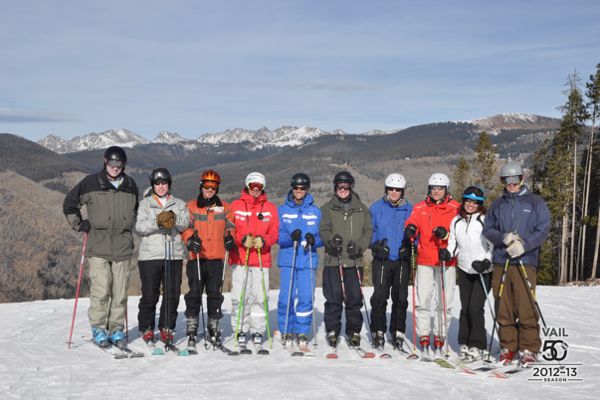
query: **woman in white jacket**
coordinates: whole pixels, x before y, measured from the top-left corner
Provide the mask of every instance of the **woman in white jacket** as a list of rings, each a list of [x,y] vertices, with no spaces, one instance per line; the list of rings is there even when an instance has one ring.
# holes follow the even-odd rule
[[[153,170],[150,176],[151,187],[145,194],[144,199],[140,201],[135,228],[136,233],[142,237],[139,250],[138,265],[140,275],[142,295],[139,302],[138,327],[146,343],[154,343],[154,334],[156,306],[159,300],[161,283],[163,287],[163,299],[160,310],[159,323],[160,337],[168,349],[172,345],[173,333],[177,317],[177,311],[180,295],[180,289],[182,278],[182,264],[184,256],[184,250],[180,234],[189,226],[189,216],[185,202],[172,196],[170,192],[172,179],[169,171],[165,168],[158,168]]]
[[[484,190],[476,186],[469,186],[464,191],[462,197],[463,201],[459,214],[451,221],[448,245],[448,250],[452,255],[457,257],[458,265],[458,281],[461,304],[458,339],[460,347],[459,355],[461,359],[472,360],[481,359],[487,342],[486,336],[484,312],[486,299],[490,288],[491,273],[493,269],[491,261],[493,246],[482,234],[486,209],[484,205],[485,197]]]

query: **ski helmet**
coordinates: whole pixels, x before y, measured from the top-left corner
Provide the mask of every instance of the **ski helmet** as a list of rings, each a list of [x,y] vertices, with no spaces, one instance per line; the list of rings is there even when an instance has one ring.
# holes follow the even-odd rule
[[[203,171],[201,176],[200,183],[201,186],[205,185],[208,182],[212,182],[216,183],[217,188],[220,185],[221,179],[220,175],[214,170],[210,169]]]
[[[116,146],[109,146],[104,153],[104,158],[107,162],[111,160],[120,161],[124,164],[127,162],[127,156],[125,152],[122,147]]]
[[[297,173],[291,177],[291,181],[290,185],[291,187],[300,186],[304,186],[308,188],[310,188],[310,179],[308,175],[304,173]]]
[[[504,183],[509,184],[516,184],[521,182],[523,177],[523,170],[521,164],[517,161],[511,161],[501,166],[500,176]]]
[[[347,171],[341,171],[335,174],[333,181],[335,187],[338,183],[349,183],[351,188],[354,186],[355,181],[352,175]]]
[[[429,178],[428,182],[428,186],[443,186],[447,188],[445,189],[449,189],[450,183],[450,181],[446,174],[440,173],[435,173]]]
[[[252,172],[246,176],[245,182],[246,188],[250,189],[250,184],[253,183],[259,183],[263,185],[263,190],[265,189],[266,185],[266,179],[264,175],[262,173],[258,172]]]
[[[388,175],[386,179],[385,180],[385,187],[388,188],[392,188],[405,189],[406,185],[406,181],[404,177],[400,174],[396,173],[391,173],[393,174]]]
[[[155,168],[151,173],[149,177],[150,181],[152,185],[156,184],[160,182],[167,182],[170,189],[172,181],[172,177],[168,169],[164,168]]]
[[[482,205],[485,200],[485,193],[484,189],[478,186],[468,186],[463,192],[462,199],[465,200],[473,200],[477,202],[477,204],[478,204]]]

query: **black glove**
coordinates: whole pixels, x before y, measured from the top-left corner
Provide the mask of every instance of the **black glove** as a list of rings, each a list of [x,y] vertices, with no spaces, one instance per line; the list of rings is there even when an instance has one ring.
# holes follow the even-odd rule
[[[224,246],[227,251],[231,251],[233,250],[235,246],[235,242],[233,236],[228,232],[226,236],[224,238]]]
[[[472,268],[479,273],[483,273],[488,270],[491,266],[491,261],[487,259],[483,259],[485,260],[476,260],[472,262]]]
[[[332,239],[332,241],[333,245],[338,248],[342,248],[343,242],[343,238],[339,235],[337,234],[336,233]]]
[[[446,228],[441,226],[437,226],[433,231],[433,234],[437,237],[442,240],[446,240],[448,237],[448,232]]]
[[[246,234],[242,239],[242,245],[246,248],[253,247],[253,243],[254,239],[252,235],[250,234]]]
[[[295,229],[290,235],[291,238],[293,242],[297,242],[300,240],[302,232],[298,229]]]
[[[187,247],[191,252],[198,253],[201,251],[201,247],[202,241],[198,236],[197,232],[189,238],[187,245]]]
[[[410,260],[412,256],[411,246],[414,247],[414,252],[416,257],[417,249],[417,245],[412,241],[405,238],[402,243],[402,244],[399,249],[398,255],[400,260],[405,261]]]
[[[381,260],[385,260],[389,257],[390,251],[389,247],[387,245],[387,239],[383,239],[375,242],[372,247],[372,252],[374,257]]]
[[[89,233],[89,232],[91,229],[91,225],[88,219],[81,221],[78,228],[78,231],[81,232]]]
[[[452,254],[445,248],[440,248],[439,251],[439,260],[442,261],[446,262],[451,260],[452,258]]]
[[[309,233],[308,232],[305,236],[305,239],[308,247],[309,246],[314,247],[315,242],[315,238],[313,234]]]
[[[417,227],[415,225],[411,224],[410,224],[406,226],[404,232],[404,237],[408,239],[413,239],[416,235],[417,231]]]
[[[337,257],[341,256],[342,250],[343,239],[339,235],[335,234],[333,238],[328,241],[327,245],[328,249],[328,253],[329,253],[333,256]]]
[[[346,250],[350,258],[353,259],[359,258],[362,254],[362,249],[353,241],[349,241],[347,245]]]

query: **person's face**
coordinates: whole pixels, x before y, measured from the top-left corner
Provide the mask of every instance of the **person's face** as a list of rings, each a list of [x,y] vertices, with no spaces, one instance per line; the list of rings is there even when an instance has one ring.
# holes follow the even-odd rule
[[[502,180],[506,189],[509,193],[517,193],[520,191],[521,187],[521,177],[515,176],[516,177],[511,176],[510,177],[506,177],[502,178]]]
[[[258,182],[253,182],[248,185],[248,190],[251,195],[255,198],[259,197],[262,192],[265,186]]]
[[[300,202],[305,198],[308,191],[308,187],[299,185],[298,186],[294,186],[292,189],[292,194],[295,201]]]
[[[351,187],[349,183],[340,183],[335,186],[335,192],[338,198],[342,199],[343,200],[349,197],[350,193]]]
[[[162,197],[167,194],[169,190],[169,186],[167,182],[165,181],[161,181],[153,183],[153,189],[156,195],[160,196],[158,197]]]
[[[122,173],[124,167],[124,163],[120,161],[114,160],[105,160],[106,165],[105,169],[110,178],[115,179]]]
[[[476,212],[478,210],[479,206],[476,201],[469,199],[465,199],[464,201],[464,205],[463,205],[465,210],[468,214],[472,214]]]
[[[446,193],[446,187],[444,186],[431,186],[430,189],[430,195],[433,200],[436,201],[443,199]]]
[[[217,191],[218,187],[217,185],[210,183],[206,183],[201,186],[201,188],[202,194],[205,199],[210,199],[214,197]]]
[[[402,189],[398,188],[393,188],[389,187],[386,189],[386,193],[388,197],[391,201],[395,203],[399,201],[402,195]]]

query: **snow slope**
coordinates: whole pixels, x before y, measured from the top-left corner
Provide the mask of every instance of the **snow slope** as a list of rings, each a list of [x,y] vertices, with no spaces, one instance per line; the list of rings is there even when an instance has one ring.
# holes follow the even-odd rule
[[[504,380],[481,375],[469,375],[441,368],[434,364],[407,360],[395,354],[393,359],[361,359],[353,352],[348,351],[344,343],[340,344],[340,360],[324,359],[323,297],[319,288],[317,292],[318,343],[319,355],[314,358],[293,358],[275,342],[271,356],[249,356],[229,357],[219,352],[201,350],[199,356],[179,357],[172,355],[136,359],[114,360],[87,341],[90,335],[86,314],[89,299],[80,299],[74,335],[74,344],[69,351],[66,345],[74,300],[59,300],[9,304],[0,304],[0,318],[5,329],[0,337],[0,399],[7,399],[153,399],[158,398],[181,399],[402,399],[593,399],[600,393],[600,337],[598,327],[600,287],[541,287],[537,295],[548,326],[566,327],[570,348],[565,362],[582,364],[578,370],[583,382],[547,383],[528,381],[531,375],[529,371]],[[144,349],[137,336],[136,320],[138,297],[129,297],[130,347]],[[452,349],[457,350],[456,342],[459,302],[457,293],[454,303],[450,333]],[[227,336],[231,335],[229,324],[230,298],[225,294],[223,327]],[[276,318],[277,291],[272,291],[270,297],[270,318],[272,327]],[[184,301],[180,301],[177,338],[182,339]],[[412,332],[411,309],[409,305],[408,332]],[[373,289],[367,287],[365,291],[368,297]]]

